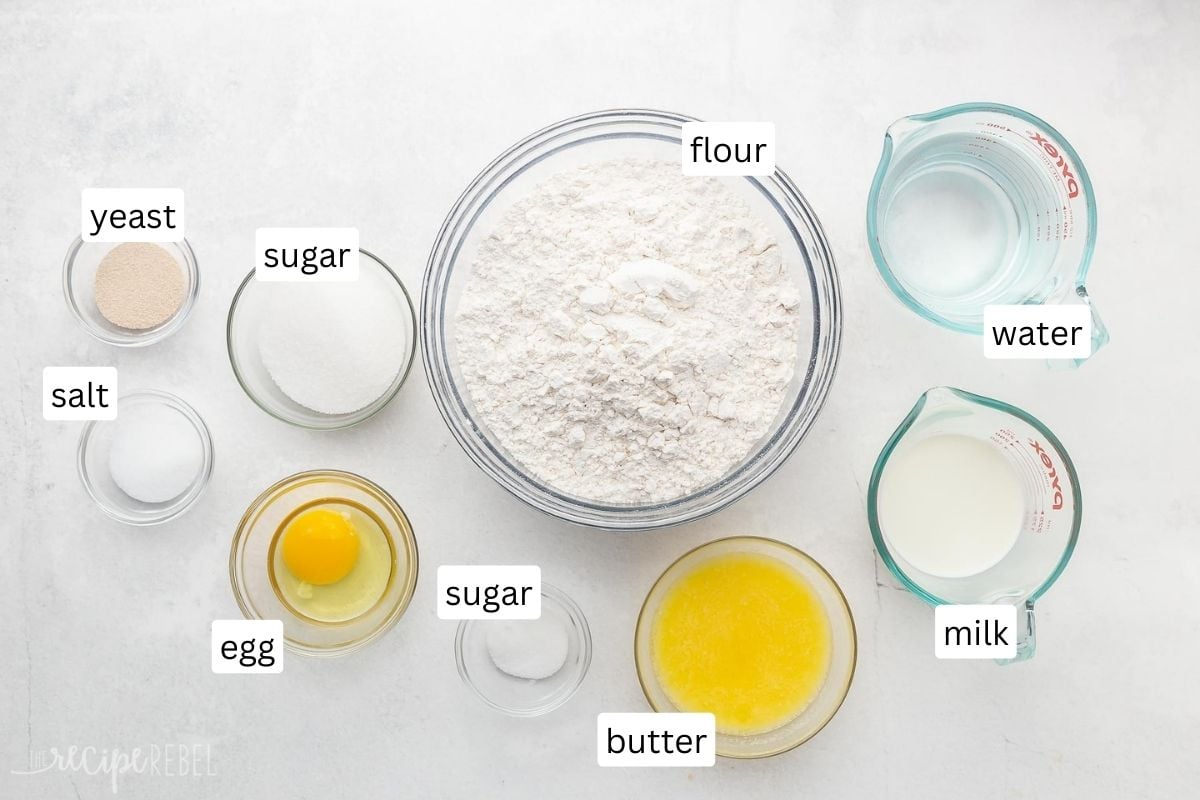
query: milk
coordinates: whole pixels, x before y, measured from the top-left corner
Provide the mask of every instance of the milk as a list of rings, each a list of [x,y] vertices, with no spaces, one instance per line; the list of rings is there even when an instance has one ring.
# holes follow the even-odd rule
[[[878,501],[879,524],[890,549],[920,571],[936,577],[961,578],[984,572],[1002,560],[1015,544],[1022,526],[1024,502],[1019,476],[1000,451],[987,441],[961,435],[940,435],[924,439],[892,455],[880,479]]]

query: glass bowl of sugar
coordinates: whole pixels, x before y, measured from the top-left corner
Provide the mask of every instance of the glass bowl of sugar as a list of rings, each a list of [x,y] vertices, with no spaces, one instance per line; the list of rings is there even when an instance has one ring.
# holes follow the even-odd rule
[[[362,249],[359,278],[350,282],[261,282],[252,270],[241,284],[230,306],[227,325],[228,355],[237,380],[251,400],[270,415],[298,427],[321,430],[345,428],[362,422],[384,408],[400,389],[410,370],[415,353],[416,319],[410,297],[402,282],[381,259]]]
[[[139,526],[160,524],[180,516],[197,501],[211,478],[214,460],[212,440],[203,419],[190,405],[172,394],[156,390],[138,390],[119,395],[117,420],[87,422],[82,433],[77,452],[77,466],[84,488],[104,513],[123,523]]]
[[[63,288],[68,308],[89,334],[99,340],[116,346],[137,347],[158,342],[180,329],[190,315],[199,291],[199,272],[195,256],[188,241],[153,243],[86,242],[77,237],[68,250],[63,267]]]
[[[457,629],[454,646],[457,667],[461,678],[485,704],[498,711],[517,717],[539,716],[559,708],[575,694],[588,672],[592,655],[592,639],[586,619],[580,607],[560,589],[542,582],[541,617],[530,620],[498,620],[478,619],[462,620]]]
[[[422,358],[437,406],[453,436],[482,471],[527,504],[568,522],[608,530],[646,530],[693,521],[733,503],[770,476],[793,452],[816,421],[835,374],[842,327],[840,292],[832,253],[816,215],[788,176],[780,170],[764,177],[687,177],[680,170],[682,126],[693,118],[662,111],[625,109],[596,112],[553,124],[509,148],[476,177],[449,212],[429,258],[421,297]]]

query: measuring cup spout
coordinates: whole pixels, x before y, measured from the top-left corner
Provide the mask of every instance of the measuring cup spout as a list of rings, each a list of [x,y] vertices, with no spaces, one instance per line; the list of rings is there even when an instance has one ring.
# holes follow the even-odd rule
[[[1016,656],[1011,659],[999,659],[995,662],[1002,665],[1016,663],[1028,660],[1033,657],[1036,649],[1034,605],[1032,601],[1025,601],[1017,607],[1017,629],[1014,633],[1016,641]]]
[[[886,131],[886,136],[893,150],[897,150],[910,138],[929,123],[919,117],[910,116],[898,119],[889,126]]]
[[[974,400],[976,396],[962,390],[947,386],[938,386],[929,389],[921,395],[916,404],[910,412],[905,429],[913,423],[937,416],[952,415],[970,413],[971,408],[976,404]]]

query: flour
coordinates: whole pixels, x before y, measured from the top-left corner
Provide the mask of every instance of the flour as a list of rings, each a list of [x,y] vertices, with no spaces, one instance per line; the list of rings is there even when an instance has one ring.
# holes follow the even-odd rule
[[[745,458],[776,418],[794,372],[801,321],[800,295],[765,224],[753,217],[747,204],[717,178],[684,177],[676,162],[624,160],[588,165],[552,176],[507,210],[481,246],[459,304],[455,328],[458,362],[479,421],[527,472],[559,491],[592,501],[641,504],[675,499],[718,480]]]

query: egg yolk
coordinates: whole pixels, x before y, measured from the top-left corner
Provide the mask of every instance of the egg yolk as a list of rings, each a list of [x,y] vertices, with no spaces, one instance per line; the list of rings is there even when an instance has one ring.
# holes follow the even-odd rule
[[[326,585],[336,583],[348,575],[358,561],[360,544],[357,532],[351,522],[342,515],[327,509],[314,509],[301,514],[290,522],[284,532],[282,544],[282,558],[287,569],[299,580],[315,585]]]

